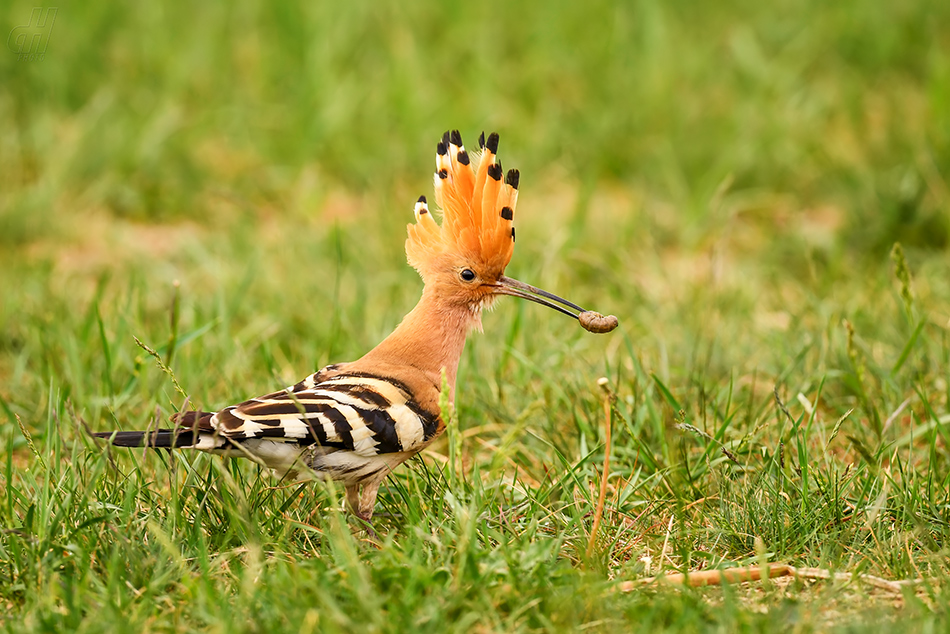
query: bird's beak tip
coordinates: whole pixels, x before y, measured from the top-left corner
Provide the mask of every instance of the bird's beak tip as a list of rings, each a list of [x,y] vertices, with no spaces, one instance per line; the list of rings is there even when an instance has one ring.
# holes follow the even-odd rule
[[[615,329],[619,324],[618,319],[612,315],[605,316],[593,311],[588,311],[577,305],[556,295],[506,276],[501,276],[498,281],[499,293],[520,297],[551,308],[578,320],[582,327],[589,332],[596,333],[606,333]],[[568,308],[578,312],[571,312]]]

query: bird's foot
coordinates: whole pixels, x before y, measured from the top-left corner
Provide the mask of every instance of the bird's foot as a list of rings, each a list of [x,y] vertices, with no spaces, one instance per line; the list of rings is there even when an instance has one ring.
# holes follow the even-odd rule
[[[378,535],[375,530],[371,519],[371,515],[365,515],[358,513],[353,514],[358,523],[359,527],[366,531],[368,537],[373,540],[378,540]]]

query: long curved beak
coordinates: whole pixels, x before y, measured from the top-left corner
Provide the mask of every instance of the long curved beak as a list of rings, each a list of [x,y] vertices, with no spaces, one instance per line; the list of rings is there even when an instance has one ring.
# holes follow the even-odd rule
[[[588,312],[583,308],[571,302],[544,290],[505,276],[501,276],[494,288],[496,293],[519,297],[546,306],[573,318],[578,319],[580,313]]]

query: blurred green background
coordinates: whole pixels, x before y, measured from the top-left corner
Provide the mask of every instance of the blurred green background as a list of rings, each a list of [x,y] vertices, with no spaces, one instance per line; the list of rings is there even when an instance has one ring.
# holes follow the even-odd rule
[[[482,128],[501,132],[509,162],[517,162],[531,183],[589,189],[606,182],[669,204],[679,223],[702,229],[716,193],[755,196],[762,211],[835,207],[849,248],[886,250],[895,236],[926,249],[947,247],[946,174],[950,165],[949,7],[943,2],[872,3],[862,2],[593,2],[351,3],[165,3],[143,7],[118,3],[71,3],[60,7],[43,62],[19,62],[14,54],[2,55],[2,238],[9,247],[50,237],[66,218],[95,213],[150,222],[208,221],[213,199],[227,197],[252,216],[265,208],[282,218],[319,215],[322,195],[343,190],[380,195],[425,188],[433,145],[444,128],[459,128],[472,140]],[[3,33],[27,20],[33,4],[15,1],[2,12]],[[391,215],[408,204],[397,199],[373,214]]]
[[[602,458],[602,411],[595,378],[609,374],[618,396],[607,531],[616,537],[592,577],[554,582],[546,567],[520,572],[514,564],[498,575],[521,590],[530,624],[637,622],[654,599],[602,594],[604,579],[644,575],[642,553],[667,552],[667,561],[682,568],[757,560],[756,538],[779,560],[879,573],[888,579],[947,574],[948,433],[945,430],[950,399],[950,1],[71,2],[59,4],[43,60],[19,60],[15,40],[0,51],[0,448],[6,457],[3,524],[32,532],[33,509],[58,508],[38,491],[59,473],[55,459],[49,471],[31,453],[16,416],[44,456],[64,451],[82,504],[66,511],[61,538],[89,557],[84,566],[18,549],[22,539],[3,533],[0,554],[10,554],[10,580],[0,597],[31,615],[76,614],[45,574],[61,566],[118,588],[114,604],[90,581],[87,605],[108,604],[123,618],[129,603],[142,624],[153,618],[149,601],[125,592],[172,564],[163,550],[137,543],[152,561],[142,571],[104,570],[95,561],[124,560],[126,526],[87,524],[87,505],[124,504],[120,521],[137,510],[197,559],[249,541],[268,542],[274,553],[307,550],[277,529],[248,528],[222,502],[221,526],[196,520],[194,535],[161,515],[177,494],[160,456],[134,461],[132,496],[98,482],[109,478],[100,454],[89,450],[80,421],[97,430],[145,427],[182,405],[169,380],[131,339],[134,335],[158,350],[198,407],[220,407],[297,381],[325,363],[354,359],[387,335],[418,298],[422,282],[404,262],[405,225],[419,194],[431,194],[435,144],[446,129],[458,128],[471,148],[481,130],[501,133],[500,159],[522,171],[517,246],[508,274],[620,318],[621,329],[606,337],[586,334],[562,316],[505,300],[467,347],[458,380],[466,466],[482,472],[487,515],[497,516],[515,470],[539,501],[484,541],[537,555],[560,571],[585,561],[587,507],[559,506],[561,499],[590,496]],[[385,525],[401,542],[375,559],[360,590],[335,598],[356,605],[370,592],[393,592],[384,575],[407,574],[400,556],[418,573],[445,563],[477,542],[452,542],[454,514],[442,509],[437,533],[450,545],[445,562],[411,537],[431,532],[403,490],[416,491],[425,482],[418,465],[401,470],[381,493],[381,506],[406,512]],[[462,613],[473,622],[521,618],[509,590],[446,572],[454,588],[470,582],[488,601],[458,594]],[[658,601],[656,622],[737,624],[690,596]],[[189,589],[198,606],[233,600],[243,584],[224,574],[221,583]],[[0,35],[29,22],[34,4],[9,1],[0,9]],[[558,594],[575,582],[600,599],[578,611]],[[291,498],[284,510],[309,523],[319,511]],[[820,617],[796,606],[776,617],[782,625]],[[911,276],[897,275],[889,254],[898,240]],[[445,444],[436,444],[424,460],[439,471]],[[179,606],[179,590],[149,589]],[[307,569],[319,578],[327,552]],[[277,589],[262,604],[283,606]],[[776,408],[774,387],[792,413]],[[538,491],[561,468],[545,498]]]

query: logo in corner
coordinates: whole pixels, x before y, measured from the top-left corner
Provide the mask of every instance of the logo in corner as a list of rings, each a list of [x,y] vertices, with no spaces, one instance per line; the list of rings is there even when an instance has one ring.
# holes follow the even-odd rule
[[[16,54],[18,61],[42,61],[45,56],[56,15],[58,11],[57,7],[46,7],[44,12],[44,7],[34,7],[28,24],[17,26],[12,29],[8,37],[7,48]]]

